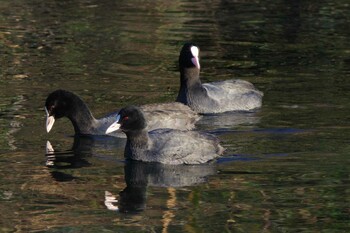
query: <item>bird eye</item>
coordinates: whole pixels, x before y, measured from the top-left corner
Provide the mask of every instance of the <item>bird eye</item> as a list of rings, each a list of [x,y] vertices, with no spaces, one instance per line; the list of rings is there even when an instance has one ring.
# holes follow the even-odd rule
[[[123,121],[127,121],[128,120],[128,116],[124,116],[126,117],[123,117]]]

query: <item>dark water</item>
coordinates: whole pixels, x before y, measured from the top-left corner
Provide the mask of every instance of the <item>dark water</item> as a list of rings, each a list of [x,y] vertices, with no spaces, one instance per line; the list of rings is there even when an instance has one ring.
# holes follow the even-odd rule
[[[350,60],[350,3],[344,0],[328,1],[107,1],[86,0],[65,1],[40,1],[0,1],[0,207],[0,232],[350,232],[349,136]],[[61,88],[76,92],[85,100],[97,117],[126,105],[173,101],[178,91],[179,79],[177,60],[179,51],[184,41],[195,41],[201,49],[202,80],[207,81],[241,78],[252,82],[265,93],[262,110],[254,113],[236,113],[208,116],[198,124],[198,129],[216,133],[228,151],[216,164],[199,167],[172,167],[144,164],[125,164],[123,160],[123,141],[107,137],[73,139],[73,126],[66,119],[58,120],[49,135],[45,131],[44,99],[51,91]],[[54,150],[54,155],[45,155],[48,139]]]

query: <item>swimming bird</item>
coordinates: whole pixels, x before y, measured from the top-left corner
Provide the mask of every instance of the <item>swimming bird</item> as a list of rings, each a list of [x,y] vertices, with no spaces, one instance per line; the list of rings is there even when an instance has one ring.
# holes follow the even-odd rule
[[[192,43],[186,43],[182,48],[179,58],[180,78],[180,89],[176,101],[188,105],[193,110],[200,114],[211,113],[219,113],[229,111],[249,111],[262,107],[262,101],[263,93],[255,88],[250,82],[238,79],[232,80],[220,81],[202,84],[199,76],[200,74],[199,49],[197,46]]]
[[[49,133],[55,122],[55,120],[66,116],[72,122],[76,135],[105,135],[106,130],[115,120],[115,118],[119,111],[115,111],[102,118],[96,119],[84,101],[78,95],[66,90],[56,90],[48,95],[45,103],[46,121],[46,129]],[[187,106],[180,103],[173,102],[173,103],[150,104],[141,106],[141,108],[145,113],[145,117],[148,124],[147,130],[150,130],[160,128],[172,128],[184,130],[189,130],[195,128],[194,124],[199,118],[199,116]],[[108,135],[119,137],[125,137],[125,134],[118,132]]]
[[[149,162],[157,162],[165,164],[198,164],[205,163],[218,157],[224,152],[224,148],[219,144],[219,140],[214,135],[196,131],[184,131],[172,129],[159,129],[148,132],[145,116],[140,108],[133,106],[129,106],[120,110],[115,122],[107,129],[106,134],[114,131],[120,129],[127,135],[127,141],[124,152],[125,159],[128,159]]]

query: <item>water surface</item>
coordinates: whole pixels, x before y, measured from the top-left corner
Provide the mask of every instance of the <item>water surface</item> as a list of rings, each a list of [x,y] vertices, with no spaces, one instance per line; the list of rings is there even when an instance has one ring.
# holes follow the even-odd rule
[[[29,1],[18,0],[0,2],[0,89],[0,231],[5,232],[299,232],[349,232],[349,224],[349,135],[350,45],[349,41],[350,5],[345,0],[312,2],[292,1],[105,1],[86,0],[66,1]],[[204,82],[238,78],[248,80],[265,93],[262,110],[249,113],[230,113],[206,116],[198,123],[197,129],[216,134],[227,149],[226,154],[215,163],[201,167],[170,167],[157,165],[125,163],[123,157],[123,141],[108,137],[74,138],[73,127],[67,119],[58,120],[49,135],[44,131],[45,113],[43,107],[46,96],[53,90],[60,88],[75,92],[85,100],[97,118],[126,105],[173,101],[176,97],[179,84],[177,61],[182,44],[187,41],[197,42],[201,50],[201,77]],[[53,148],[47,152],[48,140]]]

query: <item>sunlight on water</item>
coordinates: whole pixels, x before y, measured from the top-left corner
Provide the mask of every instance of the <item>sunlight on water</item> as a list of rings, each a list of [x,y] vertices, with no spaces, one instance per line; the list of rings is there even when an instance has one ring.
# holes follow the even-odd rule
[[[290,1],[134,1],[18,1],[0,2],[0,48],[1,52],[0,91],[0,232],[7,232],[224,232],[349,232],[349,152],[349,65],[349,3],[343,0],[314,2]],[[252,82],[264,95],[262,110],[246,113],[240,112],[206,115],[197,123],[197,129],[215,134],[227,151],[216,163],[200,166],[164,166],[159,164],[129,163],[124,162],[124,140],[108,137],[74,137],[73,125],[66,119],[57,120],[50,134],[46,133],[44,103],[48,94],[55,89],[67,89],[79,95],[89,106],[96,117],[100,117],[123,106],[175,101],[179,86],[178,56],[183,43],[189,41],[196,42],[200,49],[201,79],[206,82],[238,78]]]

